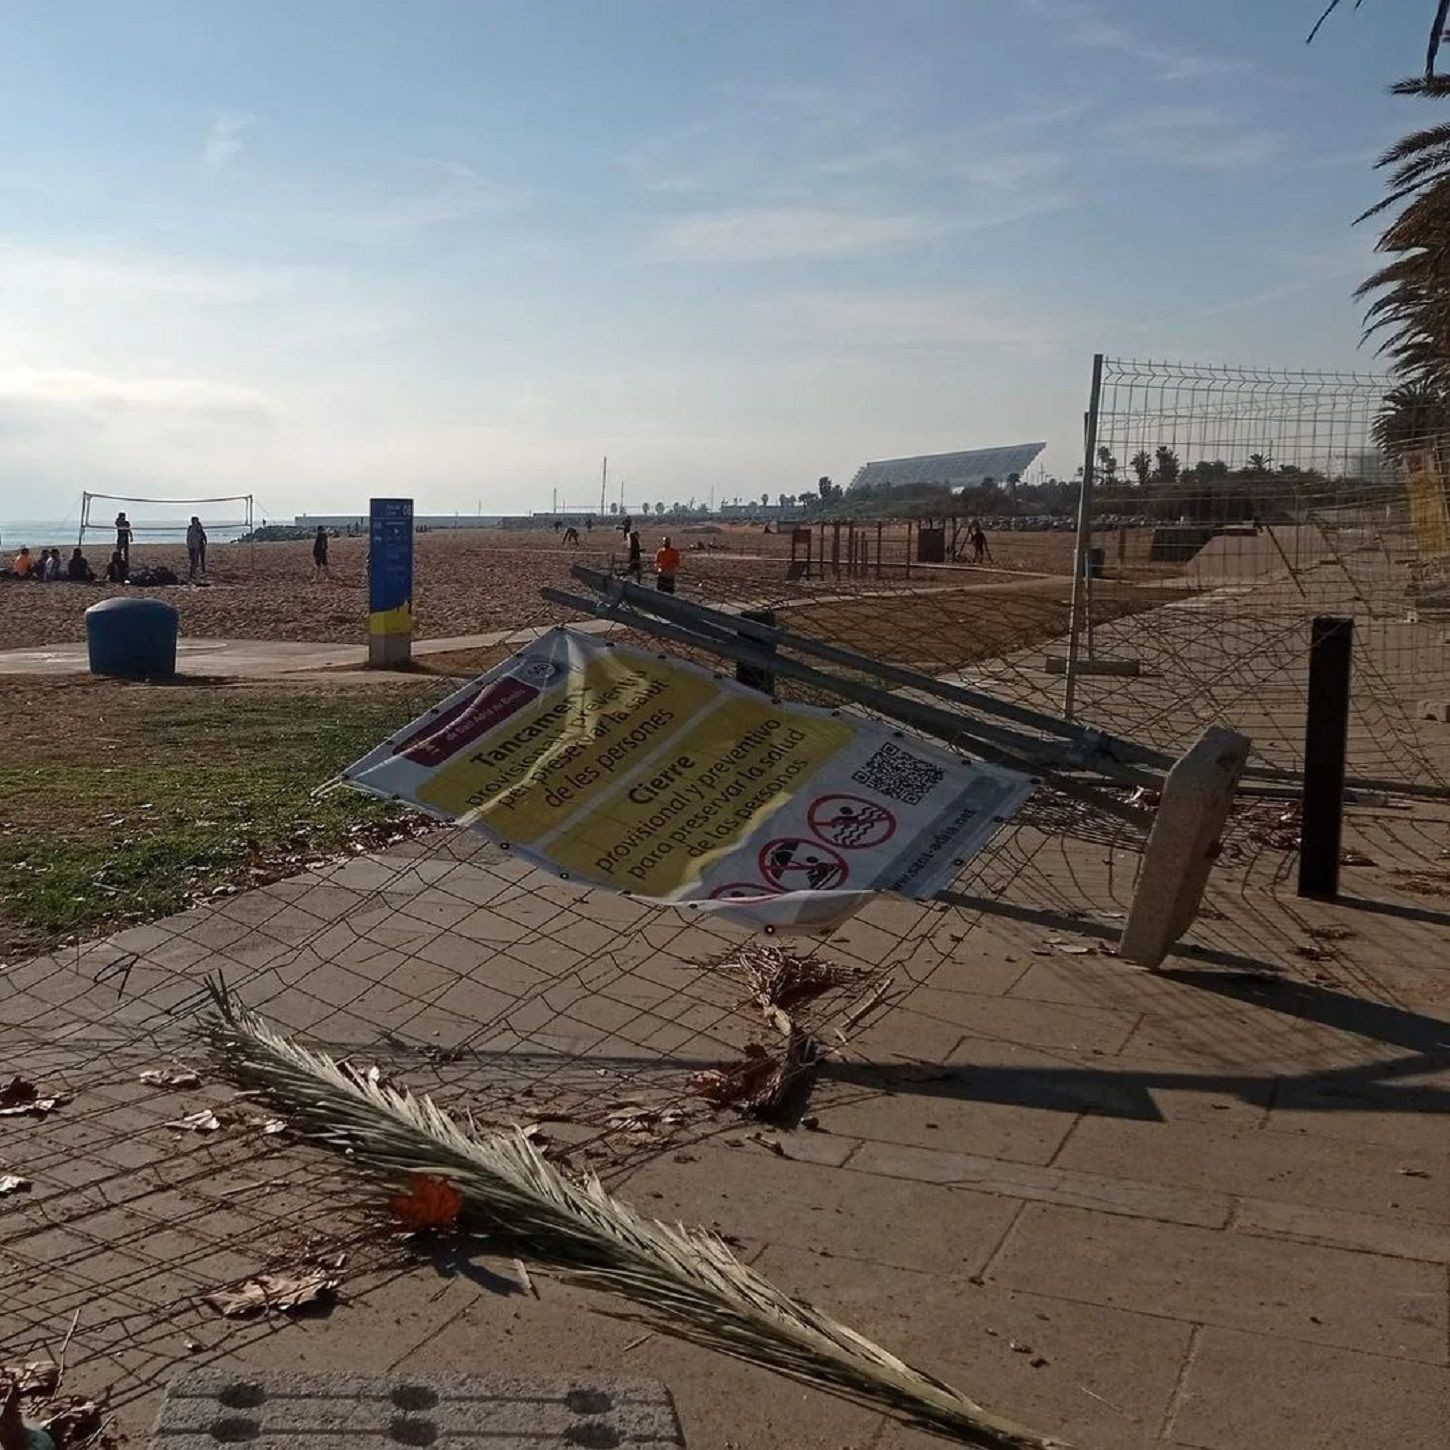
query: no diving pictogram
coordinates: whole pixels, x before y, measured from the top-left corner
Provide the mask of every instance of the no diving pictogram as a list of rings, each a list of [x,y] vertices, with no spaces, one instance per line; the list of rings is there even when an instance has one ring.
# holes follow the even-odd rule
[[[810,829],[821,840],[846,849],[865,849],[883,844],[896,833],[896,817],[885,807],[858,797],[844,794],[831,794],[819,798],[809,806],[808,819]]]
[[[760,850],[759,865],[763,879],[783,890],[831,890],[843,885],[849,874],[849,868],[844,858],[832,848],[810,840],[792,837],[770,841]]]

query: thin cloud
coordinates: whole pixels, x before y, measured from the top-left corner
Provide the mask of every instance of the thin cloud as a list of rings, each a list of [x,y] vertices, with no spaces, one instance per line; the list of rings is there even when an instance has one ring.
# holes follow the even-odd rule
[[[431,159],[413,163],[402,180],[386,196],[364,197],[307,209],[310,216],[330,227],[347,232],[351,238],[378,242],[398,239],[409,234],[460,223],[482,215],[500,216],[522,209],[533,197],[528,187],[492,180],[464,162]]]
[[[1182,166],[1214,170],[1252,169],[1271,160],[1284,150],[1283,140],[1275,131],[1243,126],[1235,117],[1209,106],[1164,106],[1148,108],[1120,116],[1097,133],[1121,151]]]
[[[244,133],[255,124],[255,117],[244,113],[228,111],[220,111],[213,117],[207,132],[202,152],[202,163],[208,170],[220,170],[230,164],[244,149]]]
[[[1083,48],[1118,54],[1150,68],[1150,78],[1166,82],[1248,71],[1252,67],[1241,59],[1195,50],[1174,44],[1105,15],[1101,9],[1082,0],[1018,0],[1024,12],[1045,22],[1045,32],[1050,38]]]
[[[988,293],[964,289],[934,290],[837,291],[782,295],[760,309],[762,322],[781,337],[814,345],[838,346],[855,345],[867,349],[887,347],[941,347],[986,346],[1037,349],[1061,340],[1061,316],[1040,316],[1015,311]]]
[[[75,369],[10,368],[0,371],[0,401],[62,408],[93,409],[126,408],[154,409],[169,412],[218,412],[269,413],[274,406],[266,396],[250,388],[205,378],[158,376],[122,377]]]
[[[926,240],[940,229],[933,224],[913,215],[852,214],[811,207],[745,207],[692,213],[668,220],[655,240],[656,254],[669,260],[715,263],[745,263],[801,258],[837,258],[893,252]]]

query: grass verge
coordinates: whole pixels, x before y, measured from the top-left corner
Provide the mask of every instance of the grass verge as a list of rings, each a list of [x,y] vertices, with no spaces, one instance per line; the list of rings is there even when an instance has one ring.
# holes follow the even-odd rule
[[[341,686],[146,684],[86,679],[27,681],[0,708],[6,746],[0,765],[0,961],[8,961],[66,940],[166,914],[220,887],[260,884],[294,872],[316,859],[397,840],[420,819],[348,790],[314,798],[313,790],[445,691],[445,681],[426,678],[364,688]]]

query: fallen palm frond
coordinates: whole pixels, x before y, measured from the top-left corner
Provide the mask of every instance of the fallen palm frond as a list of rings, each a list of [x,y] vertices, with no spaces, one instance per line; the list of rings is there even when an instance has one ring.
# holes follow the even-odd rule
[[[231,1076],[262,1090],[289,1113],[294,1123],[334,1146],[349,1148],[355,1164],[402,1188],[420,1173],[452,1183],[462,1199],[464,1224],[488,1235],[500,1248],[589,1288],[624,1296],[650,1326],[904,1418],[963,1444],[1005,1450],[1066,1450],[1062,1441],[1045,1438],[995,1415],[802,1301],[794,1300],[735,1258],[721,1240],[705,1232],[648,1220],[608,1195],[596,1178],[570,1179],[548,1164],[518,1131],[486,1134],[460,1124],[432,1103],[303,1048],[266,1026],[220,988],[212,988],[217,1010],[207,1027],[218,1059]]]

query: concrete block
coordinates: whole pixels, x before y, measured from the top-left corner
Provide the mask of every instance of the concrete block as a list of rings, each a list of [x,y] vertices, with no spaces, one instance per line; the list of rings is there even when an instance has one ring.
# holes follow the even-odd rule
[[[1119,955],[1130,961],[1155,968],[1195,919],[1250,745],[1248,738],[1224,727],[1209,727],[1168,773],[1146,847],[1138,883],[1119,946]]]
[[[559,1377],[533,1379],[335,1374],[256,1373],[239,1368],[188,1371],[169,1382],[156,1425],[154,1441],[157,1450],[214,1450],[221,1444],[247,1444],[254,1450],[281,1450],[305,1441],[310,1450],[391,1450],[397,1446],[429,1446],[440,1440],[485,1442],[494,1450],[577,1450],[581,1447],[651,1447],[656,1450],[685,1446],[671,1397],[663,1385],[650,1381],[597,1381]]]
[[[1416,712],[1416,720],[1431,720],[1450,724],[1450,701],[1442,700],[1423,700],[1417,703]]]
[[[1141,662],[1138,658],[1118,657],[1084,657],[1077,661],[1075,672],[1079,677],[1092,675],[1137,677],[1141,671]],[[1067,661],[1065,657],[1048,655],[1045,659],[1045,669],[1048,674],[1067,674]]]

